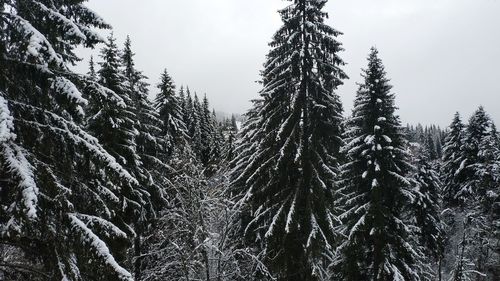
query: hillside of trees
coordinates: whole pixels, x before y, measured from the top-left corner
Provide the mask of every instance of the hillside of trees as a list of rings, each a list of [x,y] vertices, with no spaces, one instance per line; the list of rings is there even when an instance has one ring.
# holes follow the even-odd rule
[[[500,275],[500,135],[484,107],[480,107],[466,120],[457,112],[448,127],[401,124],[389,75],[376,48],[367,51],[367,59],[351,113],[344,112],[338,89],[346,79],[339,31],[325,23],[324,0],[292,0],[279,12],[284,24],[273,36],[262,71],[261,90],[240,125],[239,114],[221,118],[211,106],[207,95],[201,95],[184,85],[177,85],[166,69],[156,77],[146,77],[134,61],[133,39],[118,43],[112,34],[103,39],[102,31],[112,29],[109,23],[85,6],[85,1],[23,0],[2,0],[0,10],[0,280],[52,280],[75,281],[83,280],[280,281],[496,281]],[[76,47],[99,48],[99,57],[91,58],[87,73],[75,73],[71,67],[80,59],[75,52]]]

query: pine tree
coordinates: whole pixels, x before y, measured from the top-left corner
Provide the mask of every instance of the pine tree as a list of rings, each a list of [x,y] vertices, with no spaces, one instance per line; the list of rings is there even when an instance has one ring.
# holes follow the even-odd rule
[[[326,13],[322,11],[326,1],[296,0],[280,12],[284,24],[274,36],[262,76],[263,89],[245,126],[242,143],[237,153],[232,174],[233,183],[230,192],[236,195],[242,209],[241,228],[248,244],[261,253],[266,263],[279,280],[326,280],[325,265],[325,256],[332,255],[334,238],[333,197],[339,150],[342,142],[341,137],[342,107],[338,97],[334,92],[346,76],[340,68],[343,64],[338,55],[342,48],[336,37],[341,33],[325,24]]]
[[[476,176],[478,169],[480,169],[483,164],[479,156],[480,145],[483,139],[487,137],[490,126],[490,119],[483,107],[479,107],[477,111],[472,115],[466,128],[464,136],[463,149],[465,158],[463,162],[463,168],[462,172],[466,179],[460,189],[458,196],[465,197],[465,198],[477,195],[479,193],[484,193],[480,184],[480,179]]]
[[[440,197],[442,186],[438,173],[431,164],[431,153],[428,147],[417,146],[418,148],[414,151],[416,171],[413,177],[416,184],[415,197],[411,208],[412,212],[411,216],[414,217],[414,223],[419,229],[418,234],[418,245],[422,247],[426,256],[423,262],[431,268],[436,268],[438,275],[441,276],[442,270],[442,261],[444,253],[444,242],[445,238],[444,225],[441,219],[441,199]],[[424,271],[422,278],[426,277],[432,280],[432,269],[429,273]]]
[[[91,103],[89,107],[90,116],[88,122],[90,131],[93,133],[110,153],[123,165],[134,173],[138,170],[139,160],[136,153],[135,138],[136,130],[134,122],[135,116],[132,108],[133,102],[129,89],[126,83],[126,78],[122,72],[120,57],[120,52],[115,42],[115,39],[111,33],[105,46],[101,51],[101,56],[103,60],[100,64],[101,67],[98,72],[99,76],[99,83],[111,91],[107,96],[101,95],[95,91],[90,91]]]
[[[215,133],[214,121],[212,117],[207,96],[206,98],[206,94],[203,99],[202,103],[197,112],[198,112],[200,123],[200,142],[199,151],[198,151],[201,163],[205,166],[208,166],[212,160],[211,157],[212,150],[215,143],[214,135]]]
[[[96,86],[94,82],[73,73],[68,66],[78,60],[73,50],[79,45],[91,47],[100,42],[100,36],[93,29],[110,27],[100,17],[83,5],[83,1],[25,1],[11,0],[1,2],[0,9],[0,128],[0,245],[9,244],[9,252],[13,251],[19,253],[2,260],[2,269],[7,268],[9,277],[23,276],[24,280],[50,279],[55,280],[132,280],[131,275],[122,266],[124,250],[133,234],[128,224],[130,208],[124,208],[131,200],[126,193],[137,184],[137,180],[124,169],[83,126],[86,114],[84,109],[89,102],[83,91],[86,86]],[[13,256],[18,256],[25,272],[18,274],[20,268],[8,258]]]
[[[89,70],[88,75],[90,80],[91,79],[93,81],[97,81],[97,75],[95,69],[95,65],[94,60],[92,55],[91,55],[89,63]]]
[[[189,133],[190,133],[191,141],[192,148],[196,155],[198,160],[201,161],[202,157],[203,145],[201,134],[202,134],[201,124],[202,112],[202,108],[198,97],[195,92],[192,103],[191,116],[191,125]]]
[[[194,112],[194,106],[189,87],[187,87],[186,90],[186,96],[184,108],[184,122],[185,124],[192,142],[193,142],[194,130],[194,126],[193,122],[195,117]]]
[[[432,161],[437,159],[437,154],[435,144],[433,137],[433,136],[430,132],[426,134],[426,135],[424,143],[426,150],[428,154],[429,160]]]
[[[223,149],[225,146],[225,138],[223,130],[223,124],[218,121],[217,116],[215,110],[213,110],[210,118],[212,125],[213,130],[211,136],[212,134],[212,142],[210,156],[210,160],[212,164],[214,169],[218,169],[218,167],[221,163],[223,155]]]
[[[339,216],[343,222],[342,232],[347,238],[341,245],[341,260],[335,264],[340,270],[340,280],[419,280],[416,251],[408,241],[411,234],[409,227],[404,220],[403,212],[412,203],[411,182],[406,176],[412,170],[406,150],[406,145],[399,119],[395,114],[394,95],[390,93],[391,88],[377,50],[372,48],[368,60],[368,68],[363,72],[364,82],[359,86],[352,117],[349,122],[347,145],[344,149],[348,154],[348,161],[342,168],[342,188],[340,192],[345,195],[339,202],[346,211]]]
[[[186,98],[184,88],[185,87],[181,85],[178,95],[179,96],[178,100],[179,100],[180,111],[182,118],[182,119],[184,122],[185,123],[185,119],[184,118],[186,114]],[[187,125],[185,124],[186,125],[185,126],[187,130]]]
[[[238,127],[235,115],[233,114],[232,113],[231,120],[231,128],[233,132],[237,133],[238,131]]]
[[[132,254],[134,278],[140,281],[144,265],[142,255],[146,247],[143,242],[145,236],[149,235],[149,232],[153,231],[150,226],[151,222],[155,219],[157,214],[165,207],[167,198],[167,191],[173,187],[169,179],[171,170],[166,162],[170,145],[162,135],[162,131],[163,123],[148,97],[149,93],[147,79],[135,66],[134,57],[131,47],[131,39],[127,37],[121,57],[125,79],[125,87],[129,94],[131,101],[129,105],[131,111],[134,115],[134,127],[136,131],[135,141],[136,153],[140,160],[136,176],[140,184],[150,195],[150,200],[147,204],[143,204],[140,218],[134,225],[135,236]]]
[[[449,127],[449,131],[445,138],[445,144],[443,148],[442,170],[444,199],[445,205],[450,206],[455,206],[461,202],[463,202],[463,200],[459,194],[460,187],[464,180],[464,176],[461,170],[463,167],[464,155],[463,150],[463,143],[464,125],[461,120],[459,113],[457,112],[454,117],[453,121]]]
[[[480,241],[477,252],[475,252],[477,270],[491,277],[497,275],[500,270],[500,252],[499,248],[500,242],[500,237],[498,229],[500,225],[498,207],[500,203],[500,140],[495,124],[492,121],[490,127],[488,134],[480,141],[478,153],[478,162],[475,166],[475,176],[477,179],[477,184],[478,188],[477,199],[480,210],[480,214],[477,216],[480,223],[475,239]]]
[[[172,155],[174,149],[183,149],[183,147],[187,145],[187,130],[184,123],[183,118],[181,105],[176,95],[174,82],[165,69],[161,76],[160,82],[157,86],[160,91],[155,99],[155,106],[159,113],[161,119],[163,123],[162,134],[167,143],[169,149],[168,154]]]

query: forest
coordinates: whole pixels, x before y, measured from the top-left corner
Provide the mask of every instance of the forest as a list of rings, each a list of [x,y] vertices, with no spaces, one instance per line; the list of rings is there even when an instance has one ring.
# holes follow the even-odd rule
[[[85,0],[0,0],[0,280],[12,281],[31,280],[91,281],[96,280],[265,281],[500,281],[500,134],[483,106],[470,116],[452,115],[447,129],[436,125],[404,124],[400,119],[390,79],[377,48],[367,49],[367,59],[351,113],[344,110],[338,89],[348,78],[343,69],[341,32],[326,24],[325,0],[287,0],[279,13],[283,24],[272,37],[261,73],[260,89],[245,115],[218,115],[207,97],[184,85],[177,85],[166,68],[152,85],[134,61],[133,38],[118,43],[108,22],[86,6]],[[78,47],[99,48],[99,57],[92,57],[86,73],[76,73],[72,66],[80,60],[76,52]]]

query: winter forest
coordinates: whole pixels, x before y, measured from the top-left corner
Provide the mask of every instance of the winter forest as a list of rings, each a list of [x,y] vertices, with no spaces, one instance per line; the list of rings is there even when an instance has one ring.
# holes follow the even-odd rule
[[[177,85],[167,69],[156,77],[146,77],[134,60],[134,37],[118,43],[108,22],[86,6],[86,0],[0,0],[0,280],[34,280],[89,281],[93,280],[268,281],[500,281],[500,136],[490,115],[480,106],[471,116],[451,115],[447,129],[436,125],[404,124],[400,120],[391,81],[377,48],[366,50],[366,63],[351,113],[344,110],[338,89],[348,77],[344,71],[342,33],[326,23],[325,0],[288,0],[279,12],[283,24],[271,39],[259,82],[260,88],[248,113],[220,116],[206,96],[185,85]],[[87,73],[76,73],[71,66],[80,60],[76,48],[98,48],[99,55],[91,58]]]

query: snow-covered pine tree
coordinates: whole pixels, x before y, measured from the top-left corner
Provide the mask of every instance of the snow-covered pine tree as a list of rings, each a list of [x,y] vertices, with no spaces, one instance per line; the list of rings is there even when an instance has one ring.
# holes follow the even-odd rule
[[[363,75],[364,82],[360,84],[355,101],[352,116],[348,123],[347,136],[347,144],[344,149],[348,155],[348,162],[342,166],[341,194],[344,196],[339,201],[340,206],[346,210],[339,217],[343,221],[342,232],[346,239],[341,243],[339,260],[334,263],[334,268],[341,268],[338,273],[340,280],[373,280],[382,281],[405,280],[419,280],[417,264],[417,252],[408,241],[412,233],[404,218],[404,211],[412,203],[413,197],[410,190],[412,184],[407,175],[412,169],[406,150],[406,143],[400,123],[399,118],[395,113],[394,95],[390,92],[391,87],[377,50],[372,48],[368,60],[368,66]]]
[[[239,129],[238,126],[236,118],[237,117],[233,114],[232,113],[231,120],[231,127],[234,132],[237,133]]]
[[[497,276],[500,271],[500,237],[499,232],[500,222],[498,219],[500,215],[499,209],[500,199],[500,139],[495,124],[491,121],[489,132],[481,141],[478,152],[478,163],[475,168],[478,190],[477,198],[481,212],[479,218],[483,219],[481,225],[477,227],[478,233],[476,238],[482,240],[478,245],[477,258],[476,263],[478,267],[477,270],[484,273],[488,277],[481,280],[494,280],[493,276]]]
[[[184,112],[183,119],[184,117],[184,122],[188,131],[188,135],[190,136],[192,142],[193,132],[194,110],[193,99],[191,95],[189,87],[186,87],[186,95],[184,107]]]
[[[75,74],[69,69],[69,65],[79,60],[73,50],[79,45],[90,47],[103,40],[93,29],[110,27],[102,19],[84,5],[84,1],[50,1],[32,0],[28,1],[11,0],[0,2],[0,173],[0,244],[8,244],[11,250],[19,252],[20,262],[2,258],[2,271],[6,269],[11,277],[16,278],[16,272],[20,270],[31,273],[25,280],[49,279],[54,280],[132,280],[131,275],[120,265],[123,252],[133,232],[126,223],[129,214],[123,207],[128,200],[125,193],[138,183],[83,127],[82,122],[85,118],[84,107],[89,103],[82,93],[85,85],[94,83]],[[113,96],[110,92],[101,91],[104,95]]]
[[[202,160],[203,143],[202,136],[202,116],[203,114],[202,107],[196,92],[192,100],[192,104],[189,114],[191,119],[190,123],[191,125],[189,129],[189,133],[191,140],[191,146],[196,155],[198,160],[203,163]]]
[[[163,123],[162,130],[162,137],[167,141],[168,147],[168,155],[172,155],[175,149],[183,150],[183,149],[187,144],[187,130],[183,120],[182,109],[181,105],[175,91],[175,85],[172,79],[169,75],[166,69],[161,75],[160,82],[157,86],[159,92],[155,99],[155,106]]]
[[[437,156],[435,142],[433,136],[430,132],[428,132],[425,137],[424,144],[426,152],[427,150],[428,155],[428,159],[429,161],[433,161],[437,159]]]
[[[178,97],[180,109],[180,114],[181,112],[182,119],[184,122],[185,124],[184,117],[186,114],[186,97],[184,87],[182,84],[179,90]],[[186,123],[185,125],[186,129],[186,131],[188,127]]]
[[[429,269],[424,268],[421,280],[435,280],[434,271],[441,281],[442,262],[444,251],[444,226],[441,217],[441,195],[442,185],[437,172],[431,163],[431,153],[428,147],[417,144],[413,150],[415,171],[413,178],[416,185],[414,193],[415,197],[411,207],[411,217],[414,218],[414,225],[418,227],[418,245],[422,247],[422,251],[425,255],[423,263],[428,265]]]
[[[453,163],[456,170],[448,169],[449,173],[445,179],[451,179],[448,183],[450,187],[445,194],[449,197],[445,201],[451,209],[447,218],[448,234],[447,256],[452,270],[450,277],[454,280],[472,280],[478,278],[489,278],[486,271],[491,268],[488,262],[491,258],[491,220],[481,204],[487,195],[488,182],[493,178],[483,173],[488,161],[482,157],[481,146],[488,138],[490,132],[491,120],[481,106],[470,119],[468,125],[461,135],[461,141],[457,156],[453,154],[445,164],[445,167],[453,167],[447,163]],[[449,148],[457,149],[457,142],[451,142],[453,127],[447,139],[444,157],[450,156]],[[452,125],[459,123],[456,117]]]
[[[485,194],[483,187],[480,183],[480,180],[477,176],[478,170],[482,168],[484,164],[479,157],[480,145],[483,140],[488,136],[491,120],[481,105],[471,117],[465,131],[462,149],[464,152],[464,159],[462,163],[461,171],[465,177],[465,181],[461,187],[456,197],[469,198],[479,195],[480,196]]]
[[[215,144],[214,133],[215,135],[215,128],[210,109],[208,100],[205,94],[202,103],[199,109],[200,127],[200,146],[199,155],[201,163],[205,166],[209,165],[211,161],[211,155],[212,149]]]
[[[88,121],[88,126],[90,130],[99,140],[110,153],[123,165],[129,170],[135,174],[137,173],[140,160],[136,152],[135,138],[137,132],[135,126],[135,115],[133,111],[133,102],[131,93],[125,75],[123,74],[122,63],[120,57],[121,54],[116,44],[116,40],[111,33],[104,47],[101,51],[101,58],[104,60],[100,63],[100,68],[98,72],[99,84],[111,91],[114,95],[111,99],[106,96],[94,93],[97,91],[90,91],[91,102],[89,106],[90,115]],[[116,102],[116,98],[120,98],[120,102]]]
[[[463,124],[458,111],[454,116],[453,120],[449,127],[449,131],[445,138],[445,143],[443,149],[442,166],[441,171],[443,186],[443,198],[445,206],[455,206],[461,203],[464,199],[457,197],[458,196],[460,188],[464,181],[464,176],[461,170],[464,159],[463,144],[464,124]]]
[[[263,89],[260,94],[260,99],[254,102],[253,116],[246,122],[241,146],[238,150],[232,174],[233,183],[231,192],[236,194],[244,212],[241,217],[242,228],[247,244],[264,251],[264,260],[279,280],[326,280],[325,261],[333,253],[334,233],[333,196],[338,165],[338,154],[342,142],[341,137],[342,107],[335,90],[346,76],[340,68],[344,63],[339,57],[342,45],[335,39],[340,33],[325,23],[326,13],[322,11],[327,1],[307,0],[295,0],[280,12],[284,24],[274,36],[262,76]]]
[[[165,208],[167,197],[167,191],[172,189],[172,184],[169,179],[170,175],[173,171],[167,163],[169,144],[162,134],[163,123],[148,97],[149,93],[148,87],[149,85],[146,81],[147,77],[135,67],[134,56],[131,45],[131,39],[127,36],[121,58],[125,80],[125,86],[130,96],[131,101],[130,108],[134,115],[134,127],[136,130],[135,142],[136,152],[140,160],[140,164],[138,172],[136,176],[140,184],[150,195],[150,201],[142,207],[146,210],[141,216],[139,221],[135,222],[134,227],[136,234],[134,241],[134,245],[130,254],[132,258],[134,277],[137,281],[141,279],[142,273],[144,267],[142,259],[145,247],[143,244],[144,236],[155,230],[151,228],[151,223],[156,217],[156,213]]]
[[[212,134],[212,145],[210,155],[210,160],[213,166],[212,168],[214,171],[218,169],[221,163],[223,155],[223,151],[226,144],[223,128],[223,124],[220,122],[218,120],[215,110],[212,110],[212,113],[210,117],[210,122],[211,120],[213,130],[211,134]]]
[[[95,81],[97,81],[97,74],[95,70],[95,65],[93,55],[91,55],[89,62],[89,70],[87,74],[90,80]]]
[[[490,208],[498,198],[497,190],[500,183],[500,137],[495,125],[492,121],[488,134],[480,141],[478,153],[478,158],[481,165],[478,165],[476,171],[476,176],[479,181],[480,190],[479,191],[479,199],[480,199],[484,209],[489,211]]]

